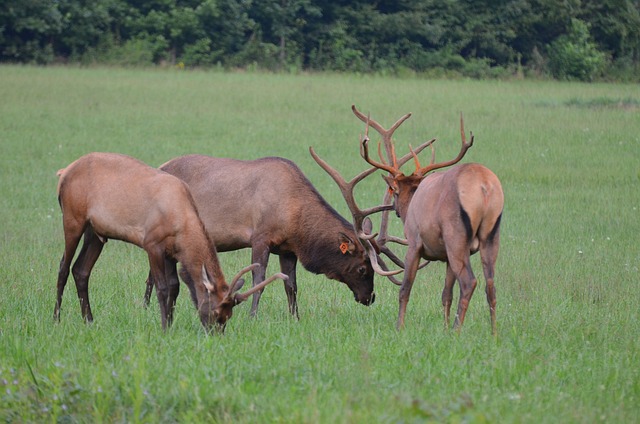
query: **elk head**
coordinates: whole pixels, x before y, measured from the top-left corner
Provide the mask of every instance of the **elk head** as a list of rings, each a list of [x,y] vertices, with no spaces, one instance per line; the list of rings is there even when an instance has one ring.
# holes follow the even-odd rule
[[[228,286],[216,287],[210,283],[205,285],[207,291],[202,295],[197,296],[197,307],[201,321],[205,328],[214,328],[216,331],[223,332],[227,322],[232,316],[233,312],[233,308],[246,300],[254,293],[261,290],[267,285],[277,279],[287,280],[288,276],[282,273],[277,273],[243,293],[239,292],[243,286],[245,281],[241,277],[246,273],[260,266],[257,262],[246,267],[239,271]],[[183,274],[183,279],[190,278]],[[208,281],[205,274],[203,280]],[[207,273],[203,268],[203,274]]]

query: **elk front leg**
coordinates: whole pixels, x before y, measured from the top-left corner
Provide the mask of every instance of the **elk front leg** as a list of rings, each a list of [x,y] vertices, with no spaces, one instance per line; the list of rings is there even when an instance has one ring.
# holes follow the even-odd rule
[[[180,283],[178,277],[177,269],[175,260],[165,257],[165,276],[168,288],[167,309],[167,325],[170,327],[173,321],[173,315],[178,295],[179,295]]]
[[[284,254],[279,257],[281,272],[290,277],[284,281],[284,285],[288,300],[289,312],[299,320],[299,317],[297,301],[297,294],[296,271],[297,257],[292,254],[286,255]]]
[[[82,248],[73,266],[72,272],[76,284],[77,294],[80,302],[83,319],[88,322],[92,322],[93,318],[89,301],[88,288],[89,279],[92,269],[100,255],[104,245],[104,243],[100,240],[91,227],[87,227],[84,233],[84,239]]]
[[[255,286],[264,280],[270,252],[269,246],[265,243],[254,241],[252,248],[252,263],[258,263],[261,265],[252,271],[252,286]],[[262,289],[253,294],[252,305],[250,312],[250,316],[254,317],[257,314],[258,306],[262,292]]]
[[[151,275],[156,286],[156,293],[159,305],[161,316],[162,327],[165,331],[170,326],[170,322],[168,306],[170,288],[165,278],[165,259],[162,249],[154,249],[146,248],[148,255]]]
[[[150,301],[151,294],[152,296],[153,288],[154,284],[151,272],[149,272],[149,274],[145,284],[146,286],[144,298],[144,306],[146,309],[149,305]]]
[[[180,276],[189,289],[190,295],[192,302],[197,309],[199,305],[197,292],[195,287],[195,283],[188,272],[184,266],[182,266],[179,273]]]
[[[410,246],[405,257],[405,271],[403,280],[399,294],[399,311],[397,325],[398,330],[404,328],[404,319],[406,312],[407,305],[409,300],[411,290],[417,273],[420,257],[418,249],[412,246]]]

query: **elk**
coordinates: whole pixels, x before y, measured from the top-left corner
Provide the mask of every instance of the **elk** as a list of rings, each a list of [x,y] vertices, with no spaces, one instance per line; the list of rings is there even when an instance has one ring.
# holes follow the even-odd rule
[[[240,160],[199,155],[188,155],[173,159],[161,166],[161,170],[179,178],[187,184],[192,194],[207,233],[219,252],[250,248],[252,261],[260,265],[253,270],[254,284],[264,278],[270,254],[278,255],[281,272],[289,276],[285,283],[289,312],[298,318],[296,265],[298,261],[309,271],[345,283],[352,291],[356,301],[365,305],[371,305],[375,299],[373,279],[375,274],[371,264],[370,252],[365,250],[359,241],[352,224],[342,217],[327,203],[297,166],[286,158],[268,157],[252,160]],[[261,291],[254,293],[251,316],[257,313]],[[148,303],[153,287],[149,280],[144,301]]]
[[[362,113],[353,104],[352,111],[362,121],[366,123],[365,135],[361,138],[360,151],[362,158],[375,168],[388,172],[389,176],[383,176],[394,199],[393,206],[404,225],[407,249],[403,266],[404,274],[399,295],[399,309],[397,329],[403,328],[408,301],[421,258],[431,261],[442,261],[448,264],[442,296],[445,329],[449,327],[454,282],[459,281],[460,297],[453,328],[460,329],[464,321],[469,302],[477,284],[470,262],[470,255],[480,251],[486,284],[486,294],[490,312],[492,331],[496,335],[496,299],[494,281],[494,270],[499,248],[499,230],[504,201],[504,196],[500,182],[494,173],[482,165],[475,163],[459,164],[445,171],[426,175],[432,171],[454,165],[460,161],[473,143],[473,133],[469,142],[466,141],[463,119],[461,114],[460,127],[462,146],[456,158],[445,162],[435,163],[434,139],[422,144],[418,150],[409,149],[417,168],[412,174],[406,175],[399,169],[405,162],[396,158],[392,136],[394,132],[411,114],[404,115],[388,130]],[[369,157],[368,142],[368,127],[373,127],[382,137],[388,161],[384,160],[381,153],[379,162]],[[432,146],[431,164],[422,167],[417,155],[425,146]]]
[[[183,276],[204,328],[223,330],[233,308],[277,278],[288,279],[284,274],[277,274],[241,294],[238,292],[244,282],[240,275],[256,268],[256,264],[246,267],[227,285],[219,263],[215,247],[207,236],[188,188],[181,180],[147,165],[131,157],[119,154],[94,152],[81,157],[65,168],[58,171],[58,198],[62,213],[65,247],[60,264],[57,283],[57,299],[53,318],[59,322],[62,298],[73,258],[81,238],[84,236],[83,245],[72,269],[83,318],[88,322],[94,321],[87,292],[90,274],[108,239],[122,240],[142,248],[147,252],[152,277],[156,285],[163,330],[171,325],[179,286],[176,262],[181,263]]]

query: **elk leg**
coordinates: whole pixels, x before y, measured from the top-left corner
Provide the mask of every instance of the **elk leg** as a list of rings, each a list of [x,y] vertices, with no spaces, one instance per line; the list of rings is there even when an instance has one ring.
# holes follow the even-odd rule
[[[180,285],[176,265],[176,261],[165,256],[165,264],[164,268],[165,274],[165,280],[167,283],[168,288],[167,309],[167,326],[171,327],[173,320],[173,315],[175,308],[177,298],[179,294]]]
[[[81,228],[79,231],[73,231],[65,225],[65,250],[60,262],[57,284],[57,298],[54,313],[54,320],[59,321],[60,319],[60,311],[63,294],[69,275],[71,263],[83,232]]]
[[[444,326],[445,330],[449,328],[450,322],[450,309],[452,304],[453,294],[453,287],[455,283],[456,276],[448,262],[447,264],[445,282],[444,288],[442,294],[442,301],[444,312]]]
[[[399,293],[399,311],[398,320],[396,325],[398,330],[404,328],[404,319],[406,312],[407,305],[409,300],[411,289],[417,273],[420,257],[416,248],[410,246],[405,257],[405,271],[403,281]]]
[[[470,262],[469,256],[467,256],[463,261],[455,260],[449,263],[459,282],[460,288],[460,298],[458,304],[458,308],[453,328],[459,330],[463,324],[470,300],[477,285],[477,281],[473,273]]]
[[[270,252],[268,245],[258,242],[254,242],[252,249],[252,263],[259,263],[260,267],[252,271],[252,286],[255,286],[264,280]],[[254,317],[257,313],[259,301],[262,293],[262,289],[253,294],[252,305],[250,312],[250,316]]]
[[[192,302],[197,309],[198,307],[198,298],[197,293],[195,287],[195,283],[188,272],[184,266],[182,266],[179,273],[180,276],[189,289],[190,295]]]
[[[162,325],[162,329],[166,330],[170,324],[169,325],[168,318],[169,314],[168,310],[169,288],[166,280],[165,279],[165,259],[163,254],[159,248],[155,252],[150,248],[144,248],[147,250],[151,274],[156,286],[156,293],[160,309]]]
[[[284,285],[288,300],[289,312],[299,320],[299,317],[297,301],[297,294],[296,271],[297,257],[292,254],[284,255],[284,254],[279,257],[281,272],[290,277],[286,280],[284,280]]]
[[[149,306],[150,300],[153,290],[154,283],[151,272],[149,272],[149,274],[145,284],[146,286],[144,298],[144,307],[146,308]]]
[[[492,330],[492,335],[497,336],[496,307],[497,302],[494,281],[495,261],[496,263],[499,247],[499,242],[495,239],[490,242],[482,243],[480,247],[480,251],[486,286],[486,293],[487,301],[489,306]]]
[[[87,227],[84,233],[84,239],[82,248],[73,266],[72,272],[76,284],[77,294],[80,302],[83,319],[88,322],[92,322],[93,318],[89,301],[88,288],[89,279],[92,269],[100,255],[102,251],[104,244],[98,237],[91,227]]]

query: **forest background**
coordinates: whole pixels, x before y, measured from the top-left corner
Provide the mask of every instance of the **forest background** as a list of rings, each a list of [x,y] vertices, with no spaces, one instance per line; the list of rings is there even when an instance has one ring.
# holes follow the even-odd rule
[[[448,0],[380,0],[375,2],[356,0],[280,0],[274,1],[220,0],[5,0],[0,5],[0,62],[7,63],[143,66],[157,65],[184,68],[256,69],[286,72],[329,71],[370,73],[401,76],[495,78],[532,77],[589,81],[598,80],[631,82],[640,80],[640,0],[486,0],[470,1]]]

